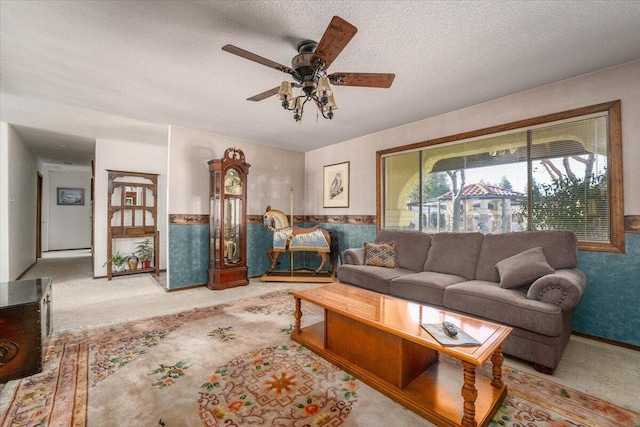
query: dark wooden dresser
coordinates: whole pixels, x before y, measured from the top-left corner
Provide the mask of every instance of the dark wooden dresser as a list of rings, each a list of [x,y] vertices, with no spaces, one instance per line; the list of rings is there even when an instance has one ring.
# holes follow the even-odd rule
[[[52,330],[51,317],[51,277],[7,282],[0,282],[0,383],[15,379],[32,375],[42,371],[44,358],[47,342]]]

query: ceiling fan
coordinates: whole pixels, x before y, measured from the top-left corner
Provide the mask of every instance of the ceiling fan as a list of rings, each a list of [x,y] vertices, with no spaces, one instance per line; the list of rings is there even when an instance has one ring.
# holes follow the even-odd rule
[[[298,55],[293,57],[291,68],[229,44],[221,47],[225,51],[288,74],[293,78],[294,82],[284,81],[279,86],[246,99],[252,101],[260,101],[277,94],[282,102],[283,108],[294,112],[294,118],[297,122],[301,121],[305,104],[310,101],[314,102],[322,116],[327,119],[332,119],[334,110],[338,108],[330,85],[370,87],[377,88],[390,88],[396,74],[381,73],[336,72],[328,75],[327,70],[344,48],[356,34],[357,28],[338,16],[334,16],[322,37],[319,43],[312,40],[304,40],[297,44]],[[293,97],[292,87],[302,89],[302,95]]]

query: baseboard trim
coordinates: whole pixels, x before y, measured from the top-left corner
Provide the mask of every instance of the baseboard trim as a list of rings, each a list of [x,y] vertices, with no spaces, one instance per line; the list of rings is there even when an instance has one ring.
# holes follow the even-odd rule
[[[21,279],[30,269],[36,265],[37,261],[37,260],[33,263],[19,275],[16,279],[17,280],[21,280]]]
[[[571,334],[585,338],[590,339],[608,344],[619,347],[621,347],[637,351],[640,351],[640,346],[613,340],[593,335],[583,333],[574,331]]]
[[[100,279],[107,278],[107,275],[102,275],[98,276],[93,276],[94,281],[96,279]],[[166,270],[160,270],[160,272],[166,272]],[[151,274],[152,276],[154,275],[150,272],[147,274]],[[142,274],[141,272],[140,274]]]
[[[42,252],[46,253],[50,252],[67,251],[84,250],[91,249],[91,247],[84,247],[80,248],[74,248],[60,249],[56,249],[44,251]]]
[[[206,286],[206,283],[202,284],[200,284],[192,285],[184,287],[172,288],[162,288],[165,289],[169,293],[177,291],[187,290],[200,287]]]

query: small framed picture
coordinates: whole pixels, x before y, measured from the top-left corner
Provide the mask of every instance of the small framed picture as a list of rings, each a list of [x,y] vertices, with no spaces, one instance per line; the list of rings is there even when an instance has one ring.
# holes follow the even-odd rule
[[[326,208],[349,207],[349,182],[350,178],[349,171],[350,162],[346,162],[324,166],[323,181],[323,206]]]
[[[65,188],[57,187],[57,205],[84,205],[84,188]]]

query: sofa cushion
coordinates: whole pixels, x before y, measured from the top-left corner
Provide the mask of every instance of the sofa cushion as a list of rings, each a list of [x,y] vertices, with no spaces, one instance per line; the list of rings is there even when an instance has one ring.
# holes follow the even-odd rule
[[[483,237],[482,233],[438,233],[432,237],[431,246],[424,268],[425,271],[430,271],[461,276],[470,280],[474,279],[478,257],[482,243]]]
[[[501,288],[498,283],[477,280],[473,280],[450,285],[444,290],[444,307],[466,313],[472,316],[478,316],[511,326],[517,327],[548,336],[559,336],[562,332],[562,312],[560,307],[526,298],[527,289],[523,287],[511,289]]]
[[[585,290],[587,281],[586,276],[580,269],[561,269],[552,274],[546,275],[533,282],[528,289],[527,298],[559,306],[564,311],[568,311],[574,308],[579,302]]]
[[[364,243],[365,255],[364,265],[385,267],[390,268],[397,268],[396,257],[396,252],[397,242],[377,242],[375,243]]]
[[[415,273],[410,270],[399,268],[392,269],[383,267],[359,265],[351,265],[343,264],[337,268],[337,278],[342,282],[353,284],[360,287],[381,293],[389,294],[389,288],[391,280],[400,276]]]
[[[497,263],[496,267],[499,273],[500,279],[499,285],[503,288],[512,288],[531,283],[537,279],[545,275],[554,273],[555,271],[548,263],[541,247],[537,247],[522,252]]]
[[[568,269],[577,267],[577,238],[572,231],[555,230],[551,231],[532,231],[485,235],[482,244],[475,277],[478,280],[485,280],[499,283],[500,278],[496,265],[500,261],[524,251],[536,247],[542,247],[547,261],[553,269]]]
[[[422,272],[398,277],[392,280],[390,288],[390,294],[401,298],[408,299],[432,305],[443,306],[444,290],[449,285],[465,281],[467,280],[460,276],[434,272]]]
[[[397,243],[396,260],[398,267],[408,269],[414,272],[422,271],[431,243],[431,235],[417,231],[406,231],[382,229],[379,232],[375,240],[377,242],[388,242],[392,241]]]

